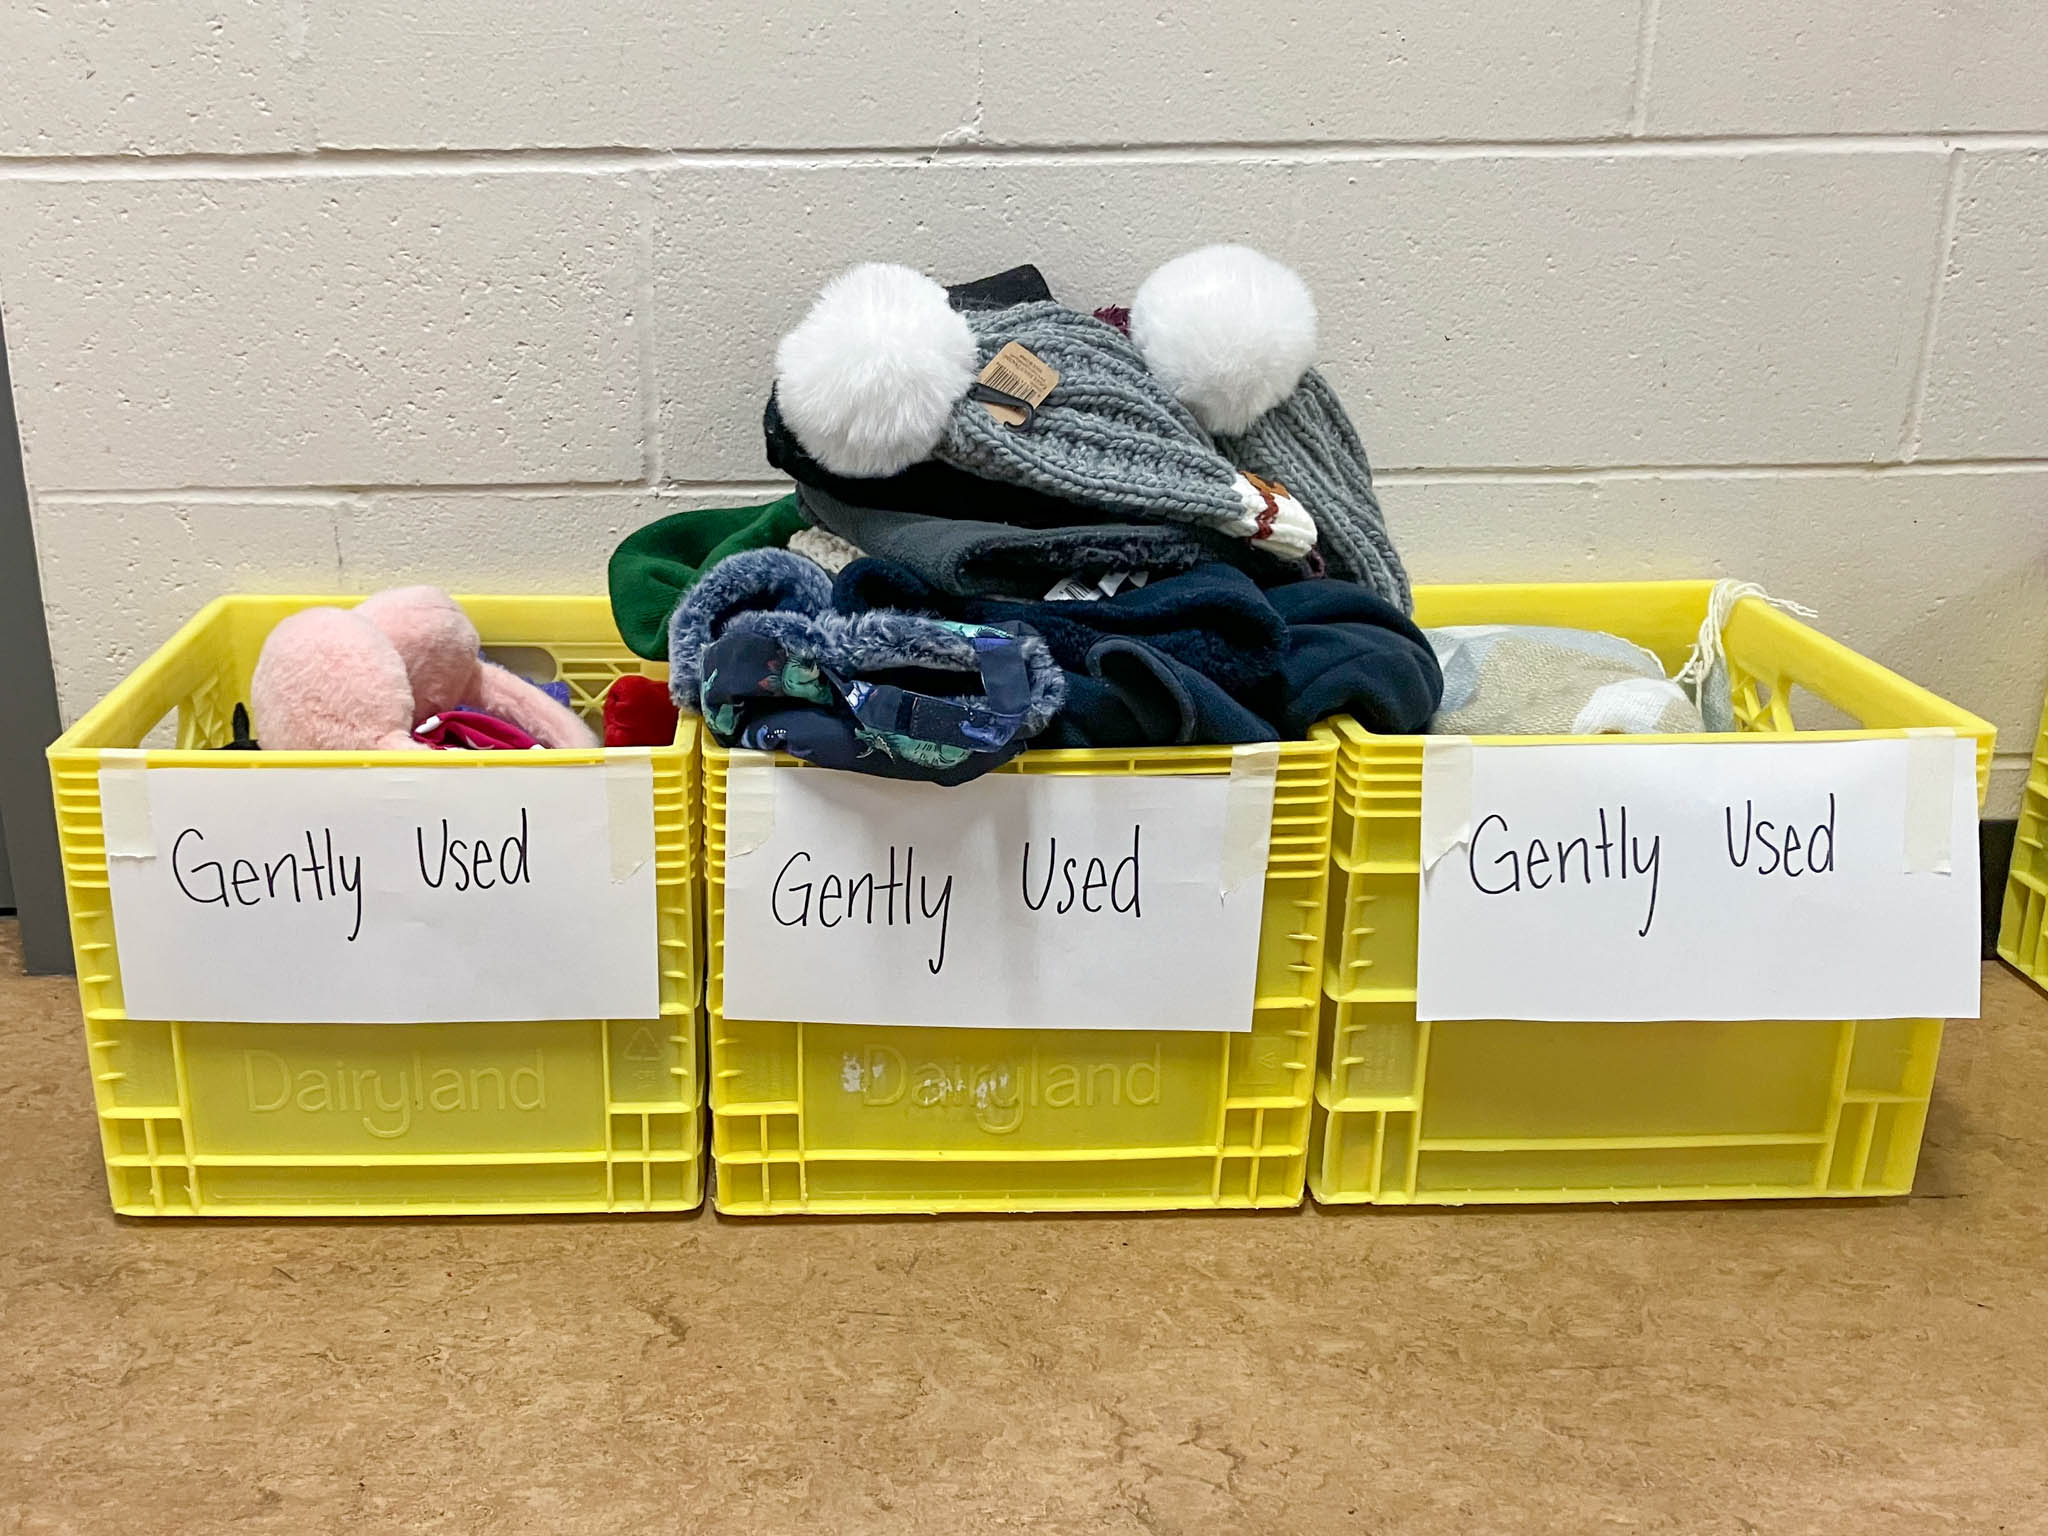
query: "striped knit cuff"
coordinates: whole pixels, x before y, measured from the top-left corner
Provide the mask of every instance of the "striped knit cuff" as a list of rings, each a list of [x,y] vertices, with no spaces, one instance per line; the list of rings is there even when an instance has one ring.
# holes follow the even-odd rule
[[[1224,530],[1276,555],[1290,559],[1302,559],[1317,545],[1317,528],[1306,510],[1281,485],[1240,472],[1234,476],[1234,487],[1245,510],[1241,517],[1224,524]]]

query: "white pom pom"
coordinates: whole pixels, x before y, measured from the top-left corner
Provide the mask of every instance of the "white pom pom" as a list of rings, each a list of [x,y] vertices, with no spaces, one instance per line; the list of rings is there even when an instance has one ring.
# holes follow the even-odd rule
[[[1130,335],[1151,370],[1211,433],[1238,434],[1293,391],[1315,359],[1316,311],[1306,284],[1290,267],[1247,247],[1219,244],[1189,252],[1162,265],[1139,287],[1130,311]]]
[[[830,281],[804,320],[783,338],[776,353],[777,395],[783,419],[807,452],[829,471],[852,478],[891,475],[929,456],[942,437],[954,405],[963,397],[976,376],[977,345],[966,320],[949,305],[944,288],[929,278],[901,265],[870,263],[853,268]]]

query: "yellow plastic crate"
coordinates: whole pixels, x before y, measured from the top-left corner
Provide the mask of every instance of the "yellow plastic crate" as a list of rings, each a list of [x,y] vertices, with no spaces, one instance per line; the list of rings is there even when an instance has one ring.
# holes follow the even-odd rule
[[[2044,710],[2023,798],[2003,901],[1997,948],[1998,955],[2038,985],[2048,988],[2048,705]]]
[[[733,1214],[1162,1209],[1298,1206],[1304,1193],[1327,885],[1334,738],[1280,747],[1252,1026],[1248,1033],[988,1029],[743,1021],[722,1019],[726,751],[710,741],[704,747],[711,1108],[717,1209]],[[1229,748],[1028,752],[999,771],[1076,775],[1222,775],[1231,770]],[[848,1061],[860,1063],[864,1080],[884,1084],[879,1091],[848,1091],[842,1075]],[[825,772],[782,758],[789,771]]]
[[[1464,1204],[1901,1194],[1911,1187],[1942,1028],[1940,1020],[1606,1023],[1479,1021],[1420,1023],[1415,1016],[1423,737],[1377,737],[1340,720],[1327,963],[1309,1185],[1318,1202]],[[1897,735],[1907,728],[1948,727],[1977,740],[1980,802],[1995,736],[1991,726],[1758,600],[1738,604],[1724,633],[1739,729],[1838,741]],[[1706,612],[1711,582],[1428,587],[1417,590],[1417,621],[1428,626],[1491,623],[1546,624],[1603,630],[1636,640],[1673,667],[1685,657]],[[1862,729],[1799,731],[1794,710],[1829,709]]]
[[[412,753],[219,752],[266,635],[289,612],[336,597],[232,597],[213,602],[49,749],[77,969],[107,1175],[115,1209],[127,1215],[392,1215],[690,1210],[701,1203],[704,1179],[699,1028],[696,731],[687,721],[673,746],[652,752],[661,1011],[659,1020],[301,1024],[142,1021],[125,1016],[98,800],[101,751],[142,746],[175,713],[175,748],[148,751],[148,766],[282,773],[305,768],[418,768]],[[462,597],[490,653],[529,676],[546,677],[548,662],[593,723],[606,688],[643,665],[620,640],[604,598]],[[360,1105],[362,1113],[282,1113],[284,1081],[308,1085],[317,1074],[323,1103]],[[456,771],[483,772],[526,755],[475,753]],[[459,1105],[435,1106],[421,1083],[460,1085]],[[555,760],[602,761],[596,750],[550,755]],[[414,1102],[412,1112],[378,1110],[385,1103]]]

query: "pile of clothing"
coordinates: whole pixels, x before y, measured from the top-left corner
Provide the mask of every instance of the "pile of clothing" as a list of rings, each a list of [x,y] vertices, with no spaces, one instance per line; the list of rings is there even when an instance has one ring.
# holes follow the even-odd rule
[[[870,264],[837,277],[780,345],[764,418],[765,457],[796,489],[768,505],[681,513],[633,533],[612,555],[609,589],[621,633],[640,656],[669,662],[673,699],[724,744],[787,752],[821,765],[950,784],[972,779],[1029,746],[1126,748],[1300,739],[1317,720],[1340,712],[1383,734],[1423,731],[1444,690],[1437,654],[1412,621],[1409,579],[1384,523],[1356,430],[1315,363],[1315,307],[1298,274],[1255,251],[1221,245],[1166,263],[1122,306],[1086,312],[1061,305],[1033,266],[948,288],[904,267]]]

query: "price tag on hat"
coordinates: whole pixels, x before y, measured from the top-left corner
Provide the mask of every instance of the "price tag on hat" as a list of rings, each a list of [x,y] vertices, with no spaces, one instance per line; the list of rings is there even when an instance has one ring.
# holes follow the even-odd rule
[[[993,418],[1012,427],[1024,426],[1060,380],[1060,374],[1018,341],[1010,341],[998,351],[980,373],[978,382],[986,391],[977,391],[976,397]],[[990,393],[1009,398],[991,400]]]

